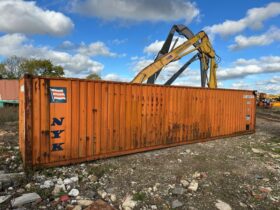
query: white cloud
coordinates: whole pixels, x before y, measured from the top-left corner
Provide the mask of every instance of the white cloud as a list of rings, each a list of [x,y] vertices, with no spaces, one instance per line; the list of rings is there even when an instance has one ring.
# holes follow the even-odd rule
[[[44,10],[37,6],[35,1],[11,0],[2,0],[0,3],[0,32],[13,33],[38,34],[63,35],[67,34],[73,29],[74,25],[70,18],[59,12],[52,11],[48,10]]]
[[[75,76],[75,77],[87,74],[94,72],[99,73],[104,69],[104,65],[98,62],[93,60],[88,56],[77,53],[73,55],[65,52],[54,50],[48,47],[37,47],[31,44],[27,37],[21,34],[8,34],[0,37],[0,55],[7,57],[15,55],[17,56],[29,58],[35,58],[50,59],[53,63],[57,65],[61,65],[66,71],[68,76]]]
[[[251,89],[252,87],[247,83],[242,80],[235,83],[232,83],[232,88],[235,89],[243,89],[243,90],[247,89]]]
[[[276,27],[271,27],[267,32],[261,35],[256,36],[252,36],[248,37],[241,35],[235,37],[235,44],[229,46],[230,49],[233,50],[237,50],[254,46],[264,46],[274,43],[272,42],[280,41],[280,29]]]
[[[241,19],[234,21],[236,20],[227,20],[222,23],[218,24],[213,24],[215,25],[205,27],[204,30],[213,38],[215,34],[218,34],[222,36],[226,36],[235,34],[240,32],[246,29],[246,28],[257,29],[262,28],[264,20],[265,21],[266,20],[277,16],[280,15],[280,3],[276,2],[271,2],[273,3],[270,3],[264,7],[254,8],[248,10],[245,17]]]
[[[109,74],[108,74],[103,77],[102,78],[102,79],[110,81],[116,81],[129,82],[129,79],[125,77],[120,76],[120,75],[112,73],[111,73]]]
[[[249,75],[255,75],[265,73],[271,73],[280,72],[280,56],[264,56],[257,59],[248,59],[250,60],[243,59],[239,59],[235,62],[233,63],[233,67],[225,68],[219,68],[217,71],[217,76],[218,80],[225,80],[239,78],[243,78]]]
[[[82,43],[78,49],[78,52],[83,55],[90,56],[95,56],[99,55],[104,56],[116,56],[116,53],[109,52],[111,51],[109,49],[103,42],[99,41],[97,42],[91,43],[88,45]]]
[[[101,1],[97,0],[77,0],[69,4],[73,11],[89,16],[93,16],[101,18],[107,20],[114,20],[116,19],[132,21],[172,21],[184,19],[186,22],[190,22],[199,15],[199,10],[194,2],[186,0],[161,0],[160,2],[157,0],[105,0]]]
[[[279,94],[280,90],[280,76],[274,76],[270,79],[263,80],[262,78],[261,78],[252,82],[248,82],[243,80],[231,84],[231,88],[236,89],[243,89],[252,90],[256,90],[259,92],[263,92],[273,94]]]
[[[144,53],[153,54],[157,54],[161,49],[164,43],[164,41],[162,40],[157,40],[155,41],[144,48]],[[175,36],[172,41],[171,46],[172,48],[174,44],[176,39],[178,39],[178,40],[175,46],[176,47],[182,44],[186,41],[187,41],[187,39],[180,37]]]

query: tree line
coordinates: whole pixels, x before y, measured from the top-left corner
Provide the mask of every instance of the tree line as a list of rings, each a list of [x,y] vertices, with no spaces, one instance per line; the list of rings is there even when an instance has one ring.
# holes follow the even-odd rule
[[[38,59],[30,58],[30,59],[14,56],[7,58],[0,63],[0,79],[17,79],[21,78],[24,74],[29,74],[37,76],[56,77],[62,77],[65,75],[63,67],[58,65],[54,65],[50,60],[44,59]],[[94,73],[91,73],[86,77],[87,79],[100,80],[101,78],[98,74]]]

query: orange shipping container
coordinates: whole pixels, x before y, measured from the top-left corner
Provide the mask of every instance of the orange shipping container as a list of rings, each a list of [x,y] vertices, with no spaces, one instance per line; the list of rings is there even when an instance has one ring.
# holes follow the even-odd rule
[[[18,89],[19,91],[18,84],[18,80],[14,80],[0,79],[0,100],[18,100]]]
[[[62,165],[144,151],[191,143],[207,141],[218,138],[255,132],[255,96],[253,91],[239,90],[215,89],[174,86],[146,85],[115,82],[83,80],[79,79],[54,79],[38,77],[26,77],[20,80],[19,144],[25,167]]]

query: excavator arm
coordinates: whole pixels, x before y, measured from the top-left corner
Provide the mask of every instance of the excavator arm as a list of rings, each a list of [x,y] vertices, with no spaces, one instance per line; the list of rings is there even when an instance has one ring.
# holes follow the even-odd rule
[[[171,46],[174,36],[175,32],[176,32],[180,35],[185,37],[187,39],[194,37],[194,35],[192,31],[187,27],[185,25],[180,24],[176,25],[173,25],[163,45],[161,49],[157,55],[155,59],[155,61],[159,59],[170,51],[170,46],[172,51],[173,49],[176,44],[178,40],[179,39],[176,39],[173,45],[174,46]],[[147,83],[152,84],[154,84],[161,71],[161,69],[155,73],[148,78]],[[197,46],[198,44],[199,43],[195,43],[194,46]]]
[[[210,76],[208,84],[208,87],[213,88],[217,88],[216,72],[217,66],[215,59],[215,52],[212,47],[207,35],[203,30],[179,46],[167,53],[163,55],[154,62],[146,67],[137,74],[135,78],[130,82],[135,83],[143,83],[147,80],[153,75],[160,71],[164,67],[171,62],[179,60],[182,57],[195,51],[199,51],[199,58],[201,62],[201,71],[207,71],[209,67],[209,59],[210,61]],[[190,48],[191,46],[195,46],[191,49]]]

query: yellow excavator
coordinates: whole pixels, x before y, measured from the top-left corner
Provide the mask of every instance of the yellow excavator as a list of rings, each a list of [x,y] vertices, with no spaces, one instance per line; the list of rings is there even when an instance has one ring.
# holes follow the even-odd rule
[[[176,61],[189,54],[196,51],[198,52],[178,70],[169,80],[165,82],[165,85],[171,85],[190,64],[196,60],[200,59],[201,81],[201,86],[205,88],[206,84],[210,88],[217,88],[217,83],[216,72],[217,66],[216,57],[220,58],[216,55],[207,35],[204,31],[201,31],[195,35],[194,35],[190,29],[183,25],[174,25],[171,29],[169,34],[166,40],[158,54],[155,59],[155,61],[140,71],[136,76],[131,82],[134,83],[145,83],[153,84],[156,80],[162,69],[170,63]],[[175,48],[178,38],[175,41],[172,47],[171,46],[175,32],[183,36],[188,40],[183,43]],[[209,77],[208,81],[208,69],[210,69]]]
[[[280,107],[280,94],[276,95],[278,94],[273,94],[259,93],[258,97],[257,98],[257,105],[260,107],[268,108],[275,107]]]

